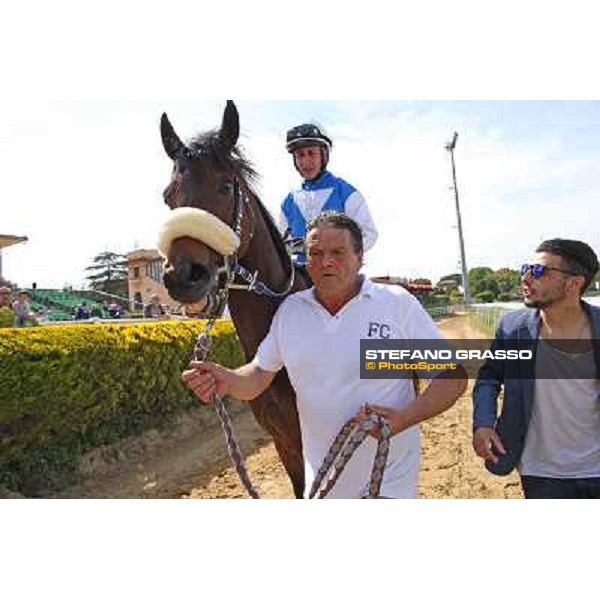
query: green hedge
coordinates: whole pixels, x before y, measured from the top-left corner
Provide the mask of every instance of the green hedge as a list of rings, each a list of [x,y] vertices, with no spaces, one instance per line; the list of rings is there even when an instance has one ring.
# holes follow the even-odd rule
[[[14,322],[14,313],[12,309],[8,307],[2,307],[0,310],[0,328],[12,327]]]
[[[130,325],[108,324],[71,325],[25,329],[5,329],[0,332],[0,484],[31,494],[45,487],[58,487],[71,481],[78,460],[82,453],[98,445],[105,444],[169,421],[172,416],[195,403],[192,393],[181,383],[180,374],[189,362],[197,334],[202,330],[203,322],[166,322]],[[222,321],[214,328],[215,338],[211,359],[230,367],[239,366],[246,361],[231,321]]]

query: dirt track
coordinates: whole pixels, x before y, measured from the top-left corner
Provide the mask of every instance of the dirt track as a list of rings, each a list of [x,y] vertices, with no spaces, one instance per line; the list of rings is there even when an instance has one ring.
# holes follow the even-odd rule
[[[126,440],[108,448],[101,448],[87,456],[82,464],[83,483],[51,496],[57,498],[244,498],[246,494],[231,466],[218,421],[211,408],[199,408],[181,419],[172,431],[166,433],[150,432],[140,438]],[[522,498],[516,474],[503,478],[494,477],[487,472],[471,448],[471,383],[469,389],[449,411],[422,425],[422,459],[419,495],[424,498]],[[253,481],[266,498],[293,498],[291,488],[268,436],[256,424],[249,410],[236,408],[232,418],[242,450],[247,457],[247,467]],[[470,329],[465,316],[459,316],[440,322],[439,326],[448,338],[481,337],[477,332]]]

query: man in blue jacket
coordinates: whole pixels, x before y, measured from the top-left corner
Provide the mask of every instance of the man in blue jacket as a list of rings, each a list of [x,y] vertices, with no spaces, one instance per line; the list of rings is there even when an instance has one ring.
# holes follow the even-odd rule
[[[499,324],[491,350],[507,348],[531,350],[534,358],[530,361],[487,360],[481,369],[473,393],[474,405],[473,446],[477,454],[484,459],[486,468],[495,475],[505,475],[518,468],[525,498],[600,498],[600,308],[582,301],[581,297],[598,271],[598,257],[586,243],[572,240],[554,239],[543,242],[537,249],[533,261],[521,267],[521,283],[526,309],[505,314]],[[503,386],[504,394],[501,412],[498,418],[498,395]]]
[[[326,170],[332,146],[331,138],[326,134],[322,126],[311,123],[306,123],[288,130],[286,138],[286,148],[293,156],[294,166],[303,178],[302,188],[291,191],[282,203],[279,219],[279,228],[282,235],[292,241],[298,241],[298,245],[291,247],[296,264],[306,265],[306,257],[301,243],[306,234],[306,224],[321,212],[332,211],[346,214],[359,224],[362,230],[365,252],[373,247],[378,235],[368,207],[362,194],[347,182]]]

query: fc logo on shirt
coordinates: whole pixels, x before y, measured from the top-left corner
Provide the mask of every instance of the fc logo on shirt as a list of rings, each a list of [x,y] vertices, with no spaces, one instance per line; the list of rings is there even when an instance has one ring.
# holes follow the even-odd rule
[[[376,338],[389,339],[391,336],[391,329],[389,325],[375,322],[369,322],[367,338]]]

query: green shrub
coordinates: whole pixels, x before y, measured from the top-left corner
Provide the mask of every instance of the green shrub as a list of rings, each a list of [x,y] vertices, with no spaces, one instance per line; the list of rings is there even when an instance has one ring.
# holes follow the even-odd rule
[[[457,290],[452,290],[449,294],[449,300],[451,304],[460,304],[464,302],[464,293]]]
[[[163,321],[132,325],[106,324],[71,325],[3,330],[0,336],[0,484],[31,493],[53,481],[53,470],[57,473],[56,485],[61,485],[64,472],[73,471],[80,455],[96,445],[108,443],[167,421],[176,413],[195,403],[192,393],[181,382],[180,375],[189,362],[197,335],[202,329],[204,322]],[[215,338],[210,359],[234,368],[246,361],[230,320],[218,323],[214,330]]]
[[[494,296],[493,292],[489,291],[483,291],[474,295],[474,297],[478,302],[485,303],[489,303],[493,302],[494,298]]]
[[[505,301],[510,301],[518,297],[514,293],[508,292],[504,292],[500,293],[497,299],[498,301],[507,302]]]
[[[423,298],[423,305],[428,308],[444,306],[449,304],[449,296],[444,293],[435,293],[437,294],[428,295]]]
[[[434,294],[432,297],[434,304],[434,306],[443,306],[448,304],[449,302],[449,296],[446,294],[440,293],[442,294]]]
[[[14,313],[12,309],[8,307],[2,307],[0,310],[0,328],[12,327],[14,320]]]

